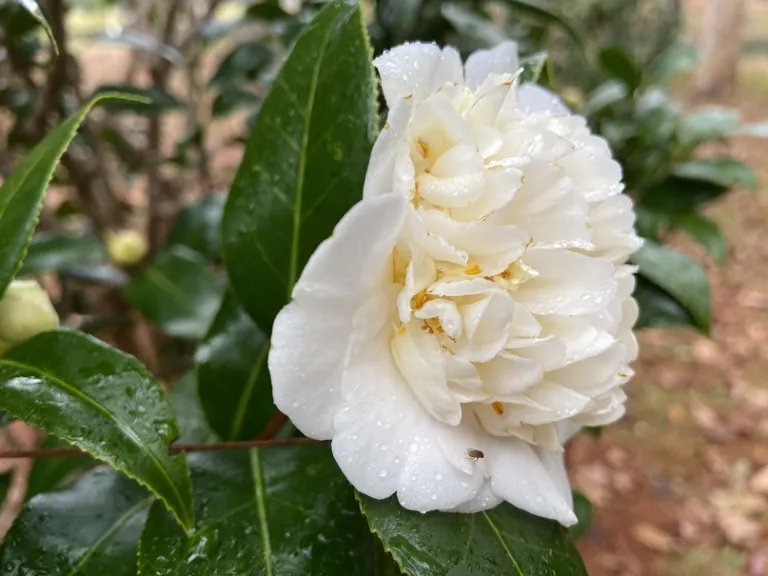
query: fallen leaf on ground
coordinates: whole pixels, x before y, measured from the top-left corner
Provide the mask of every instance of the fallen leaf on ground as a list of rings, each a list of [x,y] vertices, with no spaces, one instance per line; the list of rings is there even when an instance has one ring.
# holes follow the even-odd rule
[[[749,481],[749,487],[751,491],[760,494],[764,494],[768,495],[768,465],[762,468],[751,477]]]
[[[654,525],[645,523],[635,524],[632,533],[635,539],[649,549],[659,552],[671,552],[675,547],[675,542],[674,538]]]

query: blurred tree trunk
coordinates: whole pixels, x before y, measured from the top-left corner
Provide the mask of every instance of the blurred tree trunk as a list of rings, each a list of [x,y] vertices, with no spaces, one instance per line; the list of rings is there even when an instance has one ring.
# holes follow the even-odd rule
[[[722,98],[731,96],[736,88],[738,63],[741,53],[741,30],[744,19],[745,0],[708,0],[705,12],[701,40],[702,61],[697,80],[697,89],[700,96],[708,98]]]

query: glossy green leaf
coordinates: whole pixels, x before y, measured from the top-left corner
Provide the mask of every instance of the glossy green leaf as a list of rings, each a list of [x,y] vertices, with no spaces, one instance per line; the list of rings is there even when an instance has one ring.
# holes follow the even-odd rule
[[[185,455],[171,456],[168,450],[171,443],[178,435],[178,429],[170,406],[161,388],[144,366],[134,358],[95,339],[77,332],[58,331],[40,334],[12,349],[0,359],[0,407],[19,418],[69,442],[117,468],[151,489],[163,500],[185,528],[192,527],[193,521],[189,472]]]
[[[352,489],[339,470],[327,445],[271,448],[191,455],[197,523],[195,533],[186,538],[162,507],[153,504],[141,539],[139,565],[141,576],[189,576],[227,574],[289,576],[353,576],[371,574],[371,538],[355,501]]]
[[[167,240],[167,246],[179,245],[185,246],[205,256],[212,262],[221,261],[220,228],[224,205],[226,198],[223,194],[215,193],[210,193],[183,208],[176,217],[175,221]]]
[[[574,491],[574,511],[578,519],[578,523],[570,528],[571,535],[575,539],[581,538],[588,530],[592,521],[593,507],[592,503],[585,495],[578,491]]]
[[[706,333],[709,331],[711,321],[710,317],[711,309],[709,282],[706,273],[696,262],[686,255],[665,246],[647,240],[643,247],[632,256],[632,261],[640,267],[640,273],[658,287],[667,292],[685,308],[694,320],[697,326]]]
[[[21,6],[29,12],[36,21],[40,24],[49,40],[53,49],[54,55],[59,56],[59,49],[55,37],[49,24],[38,4],[36,0],[16,0]]]
[[[691,315],[681,303],[671,295],[651,282],[640,274],[637,278],[634,296],[638,303],[640,310],[639,317],[635,328],[648,328],[652,327],[667,328],[683,326],[697,327],[697,323]]]
[[[27,156],[0,188],[0,238],[4,239],[0,247],[0,297],[20,267],[37,220],[46,188],[62,155],[75,135],[78,128],[91,108],[101,101],[112,100],[124,97],[119,94],[104,94],[92,100],[48,134]]]
[[[642,72],[638,67],[629,54],[622,48],[618,46],[613,46],[601,50],[598,58],[601,69],[610,76],[621,81],[626,85],[630,92],[634,92],[642,83]]]
[[[706,141],[726,138],[732,135],[740,125],[740,114],[738,110],[714,107],[698,110],[681,119],[677,134],[681,144],[687,147],[694,147]]]
[[[377,22],[388,31],[393,43],[400,43],[409,39],[415,30],[423,4],[423,0],[380,0],[376,5],[376,10]],[[441,7],[444,15],[446,6]],[[450,21],[450,16],[445,17]]]
[[[198,397],[197,384],[197,378],[195,372],[189,372],[173,384],[169,394],[169,398],[174,410],[180,431],[178,442],[183,443],[203,443],[217,440],[216,436],[208,424]]]
[[[288,17],[288,14],[282,9],[278,0],[261,0],[263,1],[258,1],[249,6],[246,12],[246,17],[253,19],[270,21]]]
[[[66,484],[96,464],[95,460],[86,454],[76,456],[52,457],[36,459],[29,477],[25,497],[27,501],[39,494],[50,492]],[[72,445],[53,436],[49,436],[40,448],[44,450],[50,450],[71,448]]]
[[[199,394],[203,409],[211,426],[222,439],[229,440],[242,440],[253,439],[269,422],[276,411],[272,401],[270,379],[266,361],[270,342],[247,314],[232,291],[228,291],[208,333],[198,350],[196,356]]]
[[[465,6],[452,2],[442,4],[440,10],[443,17],[456,31],[461,41],[460,49],[465,52],[492,47],[507,39],[505,33],[489,19],[477,11]]]
[[[34,237],[29,245],[19,275],[36,275],[48,272],[56,272],[70,268],[76,268],[101,264],[107,261],[108,257],[105,247],[97,235],[89,233],[79,235],[63,234],[42,234]]]
[[[658,83],[662,83],[667,81],[682,73],[692,70],[698,63],[699,57],[697,48],[693,45],[680,43],[673,45],[659,55],[651,64],[648,71],[651,78]]]
[[[410,576],[451,576],[461,574],[527,576],[588,576],[583,563],[571,540],[568,530],[555,522],[536,517],[507,504],[474,514],[461,514],[438,512],[423,514],[403,509],[394,497],[384,500],[377,500],[358,494],[360,505],[372,531],[381,539],[385,549],[391,553],[404,572]]]
[[[672,176],[659,183],[646,189],[642,194],[638,203],[642,207],[654,212],[671,216],[676,214],[688,212],[708,202],[715,200],[728,191],[728,187],[706,180]]]
[[[10,530],[0,550],[0,562],[4,573],[33,576],[135,576],[137,567],[137,545],[152,497],[136,483],[106,466],[100,466],[82,477],[77,483],[65,490],[40,495],[29,502]]]
[[[719,227],[716,223],[697,213],[689,213],[679,217],[674,220],[674,226],[679,228],[708,252],[718,264],[723,265],[725,264],[727,253],[727,247],[726,240]]]
[[[677,165],[673,171],[676,176],[692,179],[699,179],[730,188],[747,188],[754,191],[757,187],[757,177],[753,169],[744,163],[730,157],[721,156],[717,157],[711,157],[694,160]]]
[[[210,80],[210,86],[225,86],[234,82],[252,81],[257,79],[260,73],[269,66],[272,61],[272,52],[262,44],[254,42],[239,44],[228,54],[222,60],[218,69]]]
[[[173,246],[157,256],[153,264],[124,289],[124,297],[150,321],[169,335],[198,341],[204,336],[220,304],[224,290],[224,284],[212,272],[209,264],[203,256],[183,246]]]
[[[236,86],[226,86],[214,99],[211,109],[213,117],[221,117],[241,108],[247,108],[252,109],[258,105],[261,101],[261,97],[250,90]]]
[[[565,31],[583,52],[583,41],[580,34],[576,29],[556,6],[551,0],[507,0],[505,1],[518,12],[532,16],[546,23],[554,23]]]
[[[327,4],[304,29],[278,75],[258,115],[226,205],[222,225],[223,250],[232,285],[243,305],[263,331],[270,332],[275,315],[289,301],[293,285],[307,260],[319,243],[329,236],[337,222],[361,196],[367,165],[376,131],[377,114],[371,53],[359,5],[336,0]]]
[[[128,84],[101,85],[94,93],[94,98],[104,93],[116,92],[133,96],[133,100],[114,100],[104,104],[104,108],[114,113],[127,112],[148,116],[156,115],[175,110],[184,109],[184,104],[171,94],[163,90],[155,88],[143,88]]]

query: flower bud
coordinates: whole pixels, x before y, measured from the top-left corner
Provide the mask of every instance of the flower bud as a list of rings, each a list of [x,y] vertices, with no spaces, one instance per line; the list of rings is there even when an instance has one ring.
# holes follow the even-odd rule
[[[106,239],[107,249],[111,260],[118,265],[130,266],[138,263],[146,255],[148,248],[144,235],[137,231],[129,229],[107,234]]]
[[[36,281],[13,281],[0,301],[0,353],[3,353],[13,346],[42,332],[55,329],[59,323],[59,319],[48,295]]]

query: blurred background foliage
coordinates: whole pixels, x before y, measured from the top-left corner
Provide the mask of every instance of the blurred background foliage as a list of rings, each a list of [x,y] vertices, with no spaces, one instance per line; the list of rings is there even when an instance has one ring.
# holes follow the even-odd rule
[[[40,279],[52,294],[63,322],[95,334],[138,356],[157,375],[171,383],[192,368],[196,344],[216,336],[216,314],[225,295],[218,230],[226,193],[238,164],[248,131],[293,39],[322,4],[321,0],[249,1],[195,0],[27,0],[24,7],[12,0],[0,1],[0,178],[4,178],[45,134],[97,93],[116,90],[148,98],[146,102],[112,101],[89,116],[61,163],[22,272]],[[487,1],[381,0],[365,3],[368,28],[376,54],[404,41],[433,41],[456,46],[464,55],[511,37],[519,43],[521,55],[544,66],[539,82],[554,90],[608,142],[624,171],[626,191],[637,202],[637,227],[647,244],[633,259],[640,268],[636,296],[641,306],[640,327],[689,326],[708,334],[712,321],[709,279],[700,262],[670,246],[670,239],[681,233],[700,246],[714,265],[724,266],[730,253],[724,235],[705,208],[735,189],[756,189],[758,181],[753,170],[720,145],[732,136],[768,137],[768,125],[743,122],[739,110],[705,105],[691,112],[673,97],[675,81],[689,77],[700,59],[696,47],[680,42],[683,14],[680,0],[499,0]],[[244,317],[236,332],[253,340],[256,352],[263,336],[239,311],[238,302],[227,301],[233,318]],[[246,373],[253,358],[238,359]]]

